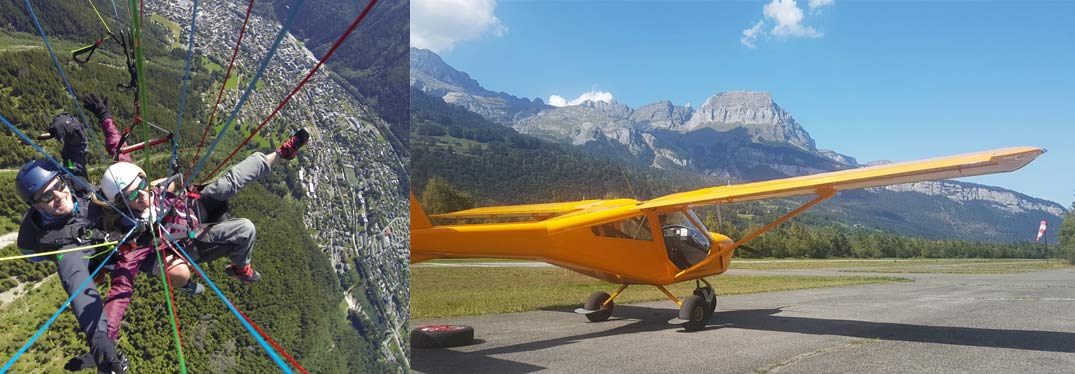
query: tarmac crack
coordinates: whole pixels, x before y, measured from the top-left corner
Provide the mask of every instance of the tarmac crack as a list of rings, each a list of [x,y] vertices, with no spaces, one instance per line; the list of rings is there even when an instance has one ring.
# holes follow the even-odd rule
[[[764,368],[756,368],[753,372],[760,374],[765,374],[776,373],[784,368],[806,359],[826,354],[848,350],[866,344],[874,343],[880,341],[880,339],[856,339],[846,344],[838,346],[820,349],[815,351],[802,354],[795,356],[783,361],[776,363]]]

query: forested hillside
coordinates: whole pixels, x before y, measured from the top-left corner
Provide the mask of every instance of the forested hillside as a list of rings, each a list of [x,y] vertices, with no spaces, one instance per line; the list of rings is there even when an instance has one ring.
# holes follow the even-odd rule
[[[713,184],[715,180],[698,179],[673,171],[648,170],[631,165],[625,165],[563,146],[518,133],[511,129],[491,122],[478,115],[431,97],[419,91],[411,90],[412,164],[412,188],[417,192],[423,191],[429,178],[434,176],[444,177],[464,190],[473,192],[482,204],[545,202],[552,200],[563,201],[602,198],[611,196],[649,198],[680,191],[686,186],[696,188]]]

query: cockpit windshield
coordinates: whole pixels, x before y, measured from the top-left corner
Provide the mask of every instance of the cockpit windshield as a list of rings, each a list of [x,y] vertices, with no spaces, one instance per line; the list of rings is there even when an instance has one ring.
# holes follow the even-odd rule
[[[705,259],[711,247],[711,242],[707,231],[691,210],[687,210],[660,214],[659,219],[669,259],[680,269],[685,269]]]

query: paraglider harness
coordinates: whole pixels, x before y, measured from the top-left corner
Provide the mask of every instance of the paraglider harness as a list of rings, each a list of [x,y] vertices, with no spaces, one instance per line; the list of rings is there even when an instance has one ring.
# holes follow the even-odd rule
[[[162,208],[158,214],[160,224],[152,229],[159,229],[167,232],[174,241],[186,247],[196,238],[199,228],[203,223],[208,224],[219,222],[230,217],[228,202],[201,196],[200,192],[204,185],[191,185],[184,191],[177,193],[169,192],[166,188],[174,183],[182,184],[182,172],[167,179],[157,187],[159,189],[151,203]],[[169,244],[162,242],[167,239],[162,237],[160,247],[165,247]]]

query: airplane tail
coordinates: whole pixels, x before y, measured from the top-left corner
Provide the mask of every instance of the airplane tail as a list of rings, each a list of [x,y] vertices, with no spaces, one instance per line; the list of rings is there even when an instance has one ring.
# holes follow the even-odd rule
[[[428,217],[413,194],[413,191],[410,195],[410,223],[411,229],[424,229],[433,227]]]
[[[428,216],[425,212],[412,192],[410,195],[410,224],[413,236],[414,230],[433,228],[433,226]],[[441,257],[422,253],[412,246],[410,262],[415,263],[426,261]]]

